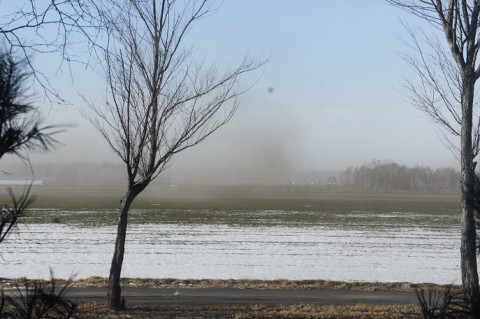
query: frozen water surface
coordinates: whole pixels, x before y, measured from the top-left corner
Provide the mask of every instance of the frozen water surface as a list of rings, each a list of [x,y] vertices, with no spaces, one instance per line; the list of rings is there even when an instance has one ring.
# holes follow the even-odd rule
[[[455,214],[383,213],[355,212],[340,214],[328,214],[316,212],[257,211],[230,214],[244,214],[230,223],[224,213],[209,212],[208,220],[195,217],[172,221],[172,217],[180,213],[174,211],[159,213],[159,223],[142,223],[141,215],[146,212],[138,211],[133,214],[129,230],[123,272],[123,277],[242,279],[317,279],[359,281],[396,281],[450,283],[460,283],[459,256],[459,235],[458,218]],[[76,279],[91,276],[108,276],[116,229],[114,225],[86,223],[33,223],[20,226],[18,232],[2,245],[0,268],[0,277],[17,277],[48,278],[52,267],[56,277],[67,278],[74,274]],[[79,212],[57,212],[62,217]],[[188,212],[183,214],[195,215],[195,211]]]

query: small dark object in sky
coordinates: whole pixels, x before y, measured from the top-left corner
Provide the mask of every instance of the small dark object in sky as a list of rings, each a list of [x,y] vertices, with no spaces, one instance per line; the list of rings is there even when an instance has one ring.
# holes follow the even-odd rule
[[[268,93],[273,93],[274,92],[274,88],[273,87],[269,87],[268,89]]]

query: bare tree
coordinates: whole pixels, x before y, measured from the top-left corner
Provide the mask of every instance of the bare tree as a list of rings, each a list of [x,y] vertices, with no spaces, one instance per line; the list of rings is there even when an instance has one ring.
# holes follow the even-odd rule
[[[197,1],[153,0],[143,1],[126,0],[110,2],[110,44],[104,59],[109,96],[104,105],[99,106],[89,103],[92,113],[86,115],[107,141],[114,152],[125,164],[128,180],[127,189],[121,203],[115,247],[109,278],[109,301],[112,308],[121,310],[124,306],[121,297],[120,279],[124,253],[129,208],[133,201],[150,183],[164,171],[173,156],[200,143],[231,119],[238,106],[237,97],[243,92],[239,90],[238,81],[240,76],[259,67],[263,62],[244,59],[235,67],[222,73],[214,66],[207,68],[201,63],[194,63],[191,48],[185,48],[186,36],[194,24],[212,12],[212,1],[207,0]]]
[[[423,32],[410,32],[413,40],[412,48],[416,51],[414,55],[406,56],[406,60],[418,75],[418,81],[407,83],[407,89],[411,95],[412,103],[448,132],[460,138],[461,188],[461,267],[463,287],[470,297],[475,319],[480,317],[480,296],[475,247],[477,238],[474,216],[475,164],[474,160],[479,151],[479,123],[476,108],[478,104],[475,95],[476,84],[480,74],[478,55],[480,47],[480,32],[479,28],[480,0],[386,0],[390,4],[399,7],[428,22],[443,33],[446,40],[446,45],[435,37],[424,36],[424,42],[419,39]]]

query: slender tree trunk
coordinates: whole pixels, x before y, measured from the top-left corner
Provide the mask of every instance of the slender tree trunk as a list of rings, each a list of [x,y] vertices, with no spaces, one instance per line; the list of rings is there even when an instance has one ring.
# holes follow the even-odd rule
[[[109,276],[108,297],[111,309],[120,310],[125,309],[125,304],[121,297],[121,284],[120,286],[121,272],[123,263],[125,247],[126,235],[128,219],[128,212],[133,201],[140,192],[135,189],[129,188],[126,193],[121,202],[121,205],[119,213],[119,218],[114,252],[111,264],[110,272]]]
[[[462,210],[461,223],[461,264],[462,282],[464,289],[468,294],[474,311],[474,318],[480,318],[480,296],[476,254],[476,229],[474,217],[474,206],[473,191],[475,187],[475,176],[473,158],[472,131],[473,102],[474,90],[474,81],[472,77],[467,75],[462,94],[462,110],[463,114],[462,118],[461,135],[461,206]]]

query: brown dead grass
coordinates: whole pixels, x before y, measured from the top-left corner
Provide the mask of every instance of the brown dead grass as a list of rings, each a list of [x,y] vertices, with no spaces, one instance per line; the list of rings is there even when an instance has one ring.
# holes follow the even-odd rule
[[[351,282],[318,280],[302,280],[298,281],[288,280],[214,280],[210,279],[192,280],[166,279],[138,279],[124,278],[121,283],[127,286],[135,287],[166,288],[227,288],[276,290],[281,289],[297,290],[300,289],[336,289],[353,290],[376,291],[382,290],[393,291],[415,291],[419,289],[430,290],[443,290],[448,286],[429,283],[416,284],[404,282],[389,283],[373,282]],[[84,280],[88,282],[94,281],[106,286],[107,282],[106,279],[100,279],[97,277],[93,279],[88,278]],[[453,288],[461,289],[460,285]],[[78,284],[82,284],[81,279]]]
[[[429,283],[416,284],[404,282],[387,283],[375,282],[349,282],[318,280],[302,280],[298,281],[288,280],[224,280],[202,279],[197,280],[179,279],[158,279],[122,278],[122,285],[126,287],[159,288],[227,288],[276,290],[281,289],[297,290],[300,289],[336,289],[353,290],[376,291],[384,290],[391,291],[404,291],[411,292],[419,289],[428,290],[443,290],[448,286]],[[87,278],[71,281],[69,286],[74,287],[107,287],[108,283],[108,278],[92,276]],[[0,280],[0,285],[6,287],[10,286],[14,284],[23,285],[25,278],[18,278],[13,280]],[[64,286],[68,281],[57,278],[55,281],[57,286]],[[461,286],[453,286],[454,290],[460,290]]]
[[[385,318],[398,319],[402,318],[411,319],[418,319],[422,318],[419,307],[413,305],[399,306],[394,305],[390,306],[376,306],[366,305],[344,306],[323,306],[303,305],[281,306],[252,305],[246,306],[184,306],[172,305],[155,307],[133,306],[125,311],[118,312],[110,310],[106,305],[82,304],[79,308],[76,318],[83,318],[87,319],[98,318],[114,319],[135,318],[222,318],[242,319],[261,318],[307,318],[330,319],[362,319]]]

